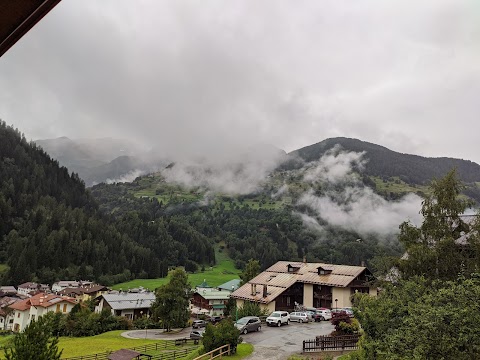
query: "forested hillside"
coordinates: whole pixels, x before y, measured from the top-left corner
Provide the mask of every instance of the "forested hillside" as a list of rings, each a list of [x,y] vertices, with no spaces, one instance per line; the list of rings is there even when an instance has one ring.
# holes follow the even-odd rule
[[[127,280],[133,277],[156,277],[165,275],[168,266],[173,265],[197,266],[194,262],[211,263],[215,262],[213,247],[204,237],[198,236],[194,238],[185,231],[178,231],[176,224],[150,223],[144,218],[129,216],[117,223],[99,212],[97,204],[76,174],[71,174],[32,142],[27,141],[20,132],[0,121],[0,263],[6,263],[9,268],[2,282],[17,284],[26,281],[36,280],[50,283],[61,278],[90,278],[109,283]]]
[[[385,178],[397,177],[409,184],[426,184],[434,178],[440,178],[446,175],[452,168],[456,168],[459,178],[466,183],[471,183],[480,181],[480,165],[470,161],[466,160],[442,157],[436,158],[430,158],[414,155],[399,153],[382,146],[351,138],[337,137],[339,138],[331,138],[315,144],[301,148],[289,154],[293,158],[298,157],[307,162],[319,160],[323,154],[337,145],[341,146],[344,151],[365,152],[365,159],[369,159],[365,167],[365,174],[378,177]]]
[[[161,222],[169,229],[176,228],[174,232],[206,237],[215,243],[233,259],[237,267],[241,269],[249,259],[258,259],[263,269],[282,259],[299,260],[306,256],[309,261],[324,261],[358,265],[363,261],[376,268],[375,259],[381,255],[397,255],[402,252],[394,237],[371,234],[359,242],[360,235],[356,231],[329,224],[325,221],[321,223],[322,229],[321,234],[307,226],[297,211],[309,211],[302,206],[295,206],[285,199],[276,201],[270,197],[270,184],[255,194],[239,196],[218,195],[206,200],[195,190],[184,188],[167,183],[158,175],[138,178],[133,183],[101,184],[92,187],[92,193],[99,202],[101,210],[116,217],[120,223],[126,218],[132,216],[151,220],[152,227]],[[157,189],[151,192],[151,186]],[[123,229],[131,233],[132,229]],[[287,199],[293,194],[288,193]]]

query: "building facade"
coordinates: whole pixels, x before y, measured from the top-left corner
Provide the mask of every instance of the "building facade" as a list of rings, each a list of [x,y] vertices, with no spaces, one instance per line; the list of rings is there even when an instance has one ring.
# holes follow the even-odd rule
[[[278,310],[287,311],[293,311],[296,305],[301,304],[308,307],[340,308],[352,306],[351,297],[357,292],[367,293],[373,296],[377,294],[376,287],[372,285],[374,278],[370,271],[365,267],[359,266],[333,265],[334,264],[279,261],[231,294],[232,298],[236,298],[237,306],[242,306],[245,301],[255,302],[270,312]]]

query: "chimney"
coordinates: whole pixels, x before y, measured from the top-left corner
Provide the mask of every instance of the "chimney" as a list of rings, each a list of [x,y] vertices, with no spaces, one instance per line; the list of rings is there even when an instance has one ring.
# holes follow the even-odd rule
[[[251,284],[251,294],[252,296],[256,295],[256,291],[254,285],[255,284]]]
[[[265,283],[263,286],[263,298],[266,298],[268,294],[267,290],[267,286]]]
[[[363,259],[361,262],[361,266],[364,267],[365,267],[365,262]]]
[[[303,258],[303,261],[306,265],[307,261],[306,254]]]

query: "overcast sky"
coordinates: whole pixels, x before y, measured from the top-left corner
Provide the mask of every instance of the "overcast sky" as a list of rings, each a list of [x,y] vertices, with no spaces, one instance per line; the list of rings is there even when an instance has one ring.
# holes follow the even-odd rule
[[[106,1],[64,0],[0,59],[0,118],[17,127],[32,139],[66,136],[73,138],[113,136],[140,141],[171,153],[181,150],[196,153],[227,152],[239,146],[267,143],[289,151],[335,136],[353,137],[383,145],[397,151],[430,156],[448,156],[480,161],[480,2],[452,0],[408,1],[274,0],[230,1],[220,0]]]

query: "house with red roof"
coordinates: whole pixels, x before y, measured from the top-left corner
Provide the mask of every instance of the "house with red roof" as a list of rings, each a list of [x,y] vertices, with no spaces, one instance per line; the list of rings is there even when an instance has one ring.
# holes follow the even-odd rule
[[[15,303],[9,306],[10,309],[14,310],[14,314],[13,331],[17,332],[21,332],[29,325],[32,320],[35,320],[49,312],[54,312],[69,313],[75,305],[77,303],[75,299],[68,297],[51,294],[40,293],[29,298]]]

